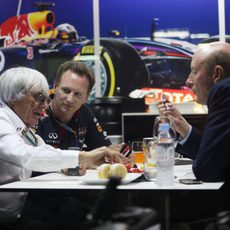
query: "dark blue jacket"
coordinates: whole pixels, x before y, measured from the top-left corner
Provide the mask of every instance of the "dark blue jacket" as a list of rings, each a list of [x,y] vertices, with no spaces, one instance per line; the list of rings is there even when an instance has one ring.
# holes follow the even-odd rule
[[[83,105],[75,114],[69,123],[66,125],[73,130],[77,134],[75,134],[67,129],[62,127],[55,117],[55,116],[49,108],[47,111],[47,116],[42,117],[39,124],[36,128],[36,133],[42,137],[46,144],[52,145],[53,147],[63,149],[68,149],[69,147],[73,147],[81,149],[86,146],[88,151],[102,146],[108,146],[112,144],[108,137],[103,130],[96,117],[92,113],[87,105]]]
[[[230,177],[230,77],[221,81],[213,86],[209,94],[207,106],[208,106],[208,114],[206,124],[202,135],[196,130],[192,127],[192,132],[190,136],[186,142],[183,146],[178,145],[177,152],[178,152],[194,160],[193,163],[193,171],[197,179],[205,181],[229,181]]]

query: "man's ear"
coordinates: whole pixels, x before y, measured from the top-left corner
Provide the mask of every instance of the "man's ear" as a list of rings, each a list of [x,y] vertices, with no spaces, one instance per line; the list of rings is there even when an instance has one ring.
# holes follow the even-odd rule
[[[84,101],[84,103],[86,103],[90,95],[88,93]]]
[[[216,66],[215,67],[213,79],[214,84],[218,83],[219,81],[223,79],[224,72],[222,66],[218,65]]]
[[[57,86],[55,83],[53,86],[53,94],[56,94],[56,90]]]

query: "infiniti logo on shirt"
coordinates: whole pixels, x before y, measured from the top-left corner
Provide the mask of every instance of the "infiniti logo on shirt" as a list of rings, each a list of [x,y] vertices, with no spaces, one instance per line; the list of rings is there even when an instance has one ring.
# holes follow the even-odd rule
[[[51,139],[57,139],[58,138],[58,134],[56,133],[49,133],[48,137]]]

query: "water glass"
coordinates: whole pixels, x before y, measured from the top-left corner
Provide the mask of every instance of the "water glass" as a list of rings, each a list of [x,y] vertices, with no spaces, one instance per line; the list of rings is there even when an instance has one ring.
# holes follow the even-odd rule
[[[154,137],[147,137],[143,138],[143,144],[144,162],[144,175],[146,179],[152,181],[150,180],[155,180],[157,171],[156,168],[156,151],[157,139]]]

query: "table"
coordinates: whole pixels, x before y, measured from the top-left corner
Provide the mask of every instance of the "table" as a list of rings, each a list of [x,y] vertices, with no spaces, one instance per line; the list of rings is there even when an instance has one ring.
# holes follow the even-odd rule
[[[175,177],[176,177],[174,186],[166,187],[158,187],[155,182],[144,181],[138,182],[132,182],[128,184],[123,185],[119,185],[117,188],[118,190],[131,192],[134,191],[157,191],[162,193],[162,198],[164,209],[164,222],[165,224],[164,229],[169,230],[170,228],[170,192],[178,190],[179,191],[194,190],[212,190],[216,191],[220,189],[224,182],[209,183],[205,183],[193,185],[186,185],[179,183],[178,179],[187,178],[194,178],[194,174],[192,172],[192,168],[191,164],[189,165],[176,165],[174,169],[175,171]],[[92,185],[86,184],[81,181],[81,177],[77,176],[66,176],[60,173],[55,172],[21,181],[11,183],[0,186],[0,191],[21,191],[44,190],[49,190],[56,189],[61,190],[65,189],[72,190],[100,190],[105,188],[105,185]],[[95,170],[88,170],[89,174],[96,174]]]
[[[54,173],[49,173],[44,175],[31,178],[24,180],[2,185],[0,186],[0,190],[26,190],[26,191],[34,189],[38,190],[55,189],[76,189],[80,190],[85,189],[104,189],[106,185],[92,185],[86,184],[81,181],[81,177],[77,176],[66,176],[62,174],[57,172],[52,172]],[[146,181],[142,182],[134,182],[127,184],[118,186],[118,190],[218,190],[222,186],[224,182],[206,183],[199,184],[195,185],[185,185],[178,182],[179,179],[186,178],[194,178],[194,175],[192,171],[191,165],[177,165],[174,167],[175,173],[175,177],[176,177],[174,186],[166,187],[158,187],[155,182]],[[88,173],[95,173],[95,170],[88,170]]]

